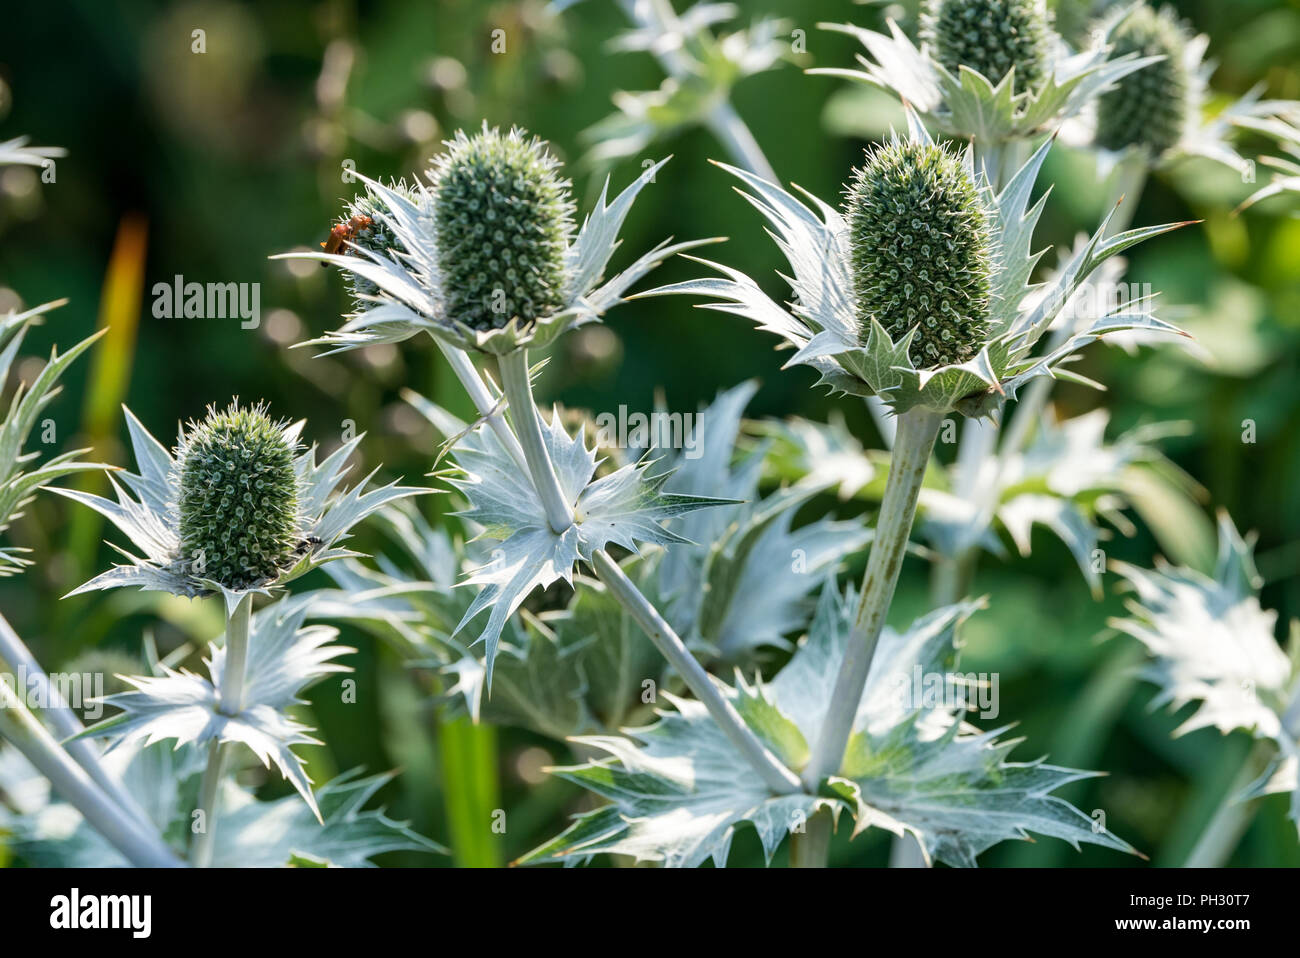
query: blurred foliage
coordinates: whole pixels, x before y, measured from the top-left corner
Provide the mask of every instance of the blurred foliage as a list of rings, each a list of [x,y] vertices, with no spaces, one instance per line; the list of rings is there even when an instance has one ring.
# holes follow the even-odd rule
[[[415,481],[432,466],[434,433],[398,396],[408,384],[466,416],[470,411],[430,343],[418,340],[322,360],[285,347],[336,326],[346,301],[343,281],[312,263],[269,262],[269,254],[319,244],[356,186],[343,180],[349,166],[374,177],[411,176],[457,127],[518,123],[549,140],[570,166],[582,207],[601,184],[575,162],[590,145],[581,134],[610,113],[612,92],[656,90],[664,75],[648,53],[609,53],[608,40],[628,28],[616,4],[587,0],[556,18],[540,0],[180,2],[65,0],[10,14],[0,40],[0,135],[68,148],[52,184],[22,166],[0,174],[0,310],[66,297],[72,302],[29,336],[27,357],[73,345],[106,320],[114,331],[70,376],[51,409],[60,450],[94,445],[98,460],[123,463],[125,428],[116,405],[124,400],[157,435],[229,396],[268,400],[275,414],[310,418],[313,436],[365,429],[364,464]],[[1179,349],[1090,349],[1080,371],[1110,386],[1106,395],[1063,384],[1054,396],[1063,416],[1109,407],[1111,436],[1149,421],[1186,420],[1192,428],[1161,446],[1243,529],[1258,529],[1264,605],[1300,617],[1300,223],[1293,199],[1274,198],[1235,218],[1229,212],[1256,188],[1221,168],[1191,162],[1158,177],[1142,193],[1134,224],[1201,218],[1204,223],[1138,248],[1127,279],[1152,285],[1210,355],[1208,365]],[[1108,826],[1158,860],[1197,830],[1243,743],[1206,730],[1173,741],[1174,716],[1145,710],[1151,693],[1124,680],[1129,640],[1095,641],[1120,606],[1110,575],[1104,601],[1093,601],[1064,545],[1039,532],[1031,559],[986,560],[974,585],[992,604],[968,624],[965,669],[1001,673],[1002,716],[1028,738],[1017,758],[1042,755],[1111,773],[1063,792],[1083,810],[1105,809]],[[391,649],[350,627],[358,702],[344,706],[331,682],[312,692],[314,718],[328,747],[308,750],[316,781],[352,767],[405,770],[383,793],[393,814],[442,842],[452,824],[471,833],[459,846],[462,861],[508,861],[554,834],[585,798],[540,769],[571,758],[552,744],[508,728],[475,736],[437,723],[426,676],[414,675]],[[621,307],[610,321],[562,339],[540,389],[544,398],[594,410],[653,409],[657,389],[685,412],[751,376],[762,382],[749,414],[825,420],[834,405],[869,446],[880,445],[864,408],[810,391],[810,372],[782,372],[768,336],[674,300],[648,300]],[[39,566],[0,585],[0,608],[51,670],[93,649],[138,654],[147,631],[165,654],[220,631],[216,606],[137,592],[58,599],[112,555],[73,504],[46,495],[13,525],[9,544],[32,548]],[[865,143],[845,130],[885,129],[900,116],[888,99],[784,63],[736,83],[732,100],[781,176],[826,197],[835,196]],[[627,225],[628,249],[648,248],[662,237],[732,236],[721,257],[781,292],[776,247],[759,234],[755,214],[706,160],[726,157],[709,132],[691,127],[612,168],[615,187],[628,183],[647,159],[676,154]],[[1300,98],[1300,5],[1284,0],[1183,0],[1177,8],[1211,38],[1218,92],[1236,97],[1261,80],[1270,96]],[[861,5],[845,0],[745,0],[741,19],[777,16],[807,37],[801,64],[848,65],[852,39],[816,30],[819,20],[879,26],[885,12],[914,24],[915,4]],[[151,287],[179,275],[187,281],[260,283],[261,326],[242,330],[237,319],[156,319]],[[1058,182],[1038,236],[1063,244],[1099,217],[1106,196],[1087,159],[1056,149],[1042,180]],[[1264,801],[1232,864],[1300,864],[1300,847],[1280,795]],[[984,864],[1138,865],[1108,851],[1043,842],[995,848]],[[926,568],[909,563],[892,619],[901,624],[925,609]],[[834,845],[835,863],[883,863],[884,833]],[[464,799],[467,749],[499,760],[500,784],[480,780]],[[1151,534],[1109,542],[1112,556],[1147,566],[1158,550]],[[1090,0],[1062,0],[1061,22],[1075,28]],[[733,862],[758,862],[757,840],[740,833]],[[657,278],[665,282],[695,275],[694,265],[675,260]],[[478,819],[498,803],[506,814],[504,835]],[[1205,545],[1189,542],[1179,560],[1194,561]],[[856,506],[826,501],[843,516]]]

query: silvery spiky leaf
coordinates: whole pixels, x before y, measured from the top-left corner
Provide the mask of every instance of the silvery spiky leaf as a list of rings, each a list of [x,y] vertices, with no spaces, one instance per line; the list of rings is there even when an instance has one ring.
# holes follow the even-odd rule
[[[30,469],[40,454],[22,452],[42,410],[59,392],[58,380],[72,362],[102,335],[102,331],[84,340],[62,355],[53,349],[49,360],[33,383],[19,385],[6,409],[0,410],[0,534],[5,531],[37,491],[56,479],[72,473],[110,468],[101,464],[81,461],[78,457],[87,450],[75,450],[55,456]],[[0,389],[4,385],[28,329],[41,321],[44,314],[61,305],[63,300],[45,304],[20,313],[12,312],[0,317]],[[16,573],[32,563],[22,555],[26,550],[0,547],[0,577]]]
[[[315,791],[319,807],[319,821],[291,797],[263,803],[228,779],[225,783],[221,803],[223,811],[213,853],[212,867],[277,867],[293,864],[317,867],[368,867],[375,855],[396,851],[412,851],[448,855],[448,849],[412,830],[407,823],[391,820],[382,809],[364,809],[376,792],[394,778],[394,773],[363,777],[355,770],[338,775]]]
[[[683,518],[676,530],[693,544],[669,549],[660,566],[657,591],[666,596],[665,615],[676,630],[697,646],[734,661],[742,661],[763,646],[784,647],[786,635],[802,627],[810,606],[807,598],[828,572],[871,540],[871,531],[862,522],[821,519],[792,529],[795,512],[827,485],[810,479],[760,499],[759,484],[767,449],[763,447],[741,456],[737,448],[744,408],[758,387],[752,380],[720,393],[713,402],[696,413],[692,449],[671,451],[662,464],[674,471],[665,488],[668,492],[689,495],[719,495],[742,504],[694,513]]]
[[[626,738],[606,736],[579,740],[608,754],[609,758],[554,772],[609,799],[610,805],[578,817],[568,831],[524,857],[523,862],[581,861],[603,851],[671,865],[725,864],[735,827],[748,822],[756,828],[768,861],[788,830],[802,826],[816,809],[847,810],[857,821],[857,831],[873,826],[915,835],[929,858],[955,865],[973,865],[978,854],[999,841],[1025,837],[1031,832],[1128,851],[1130,847],[1050,792],[1088,774],[1034,763],[1009,763],[1006,755],[1014,745],[962,722],[958,707],[909,694],[914,674],[943,677],[945,689],[961,689],[961,678],[952,674],[955,629],[976,606],[967,603],[930,613],[901,635],[887,629],[882,636],[840,772],[826,781],[823,793],[774,796],[736,754],[700,704],[671,698],[674,709],[649,728],[629,730]],[[738,681],[724,691],[755,734],[793,770],[804,766],[825,717],[836,670],[851,629],[853,594],[844,597],[828,582],[809,634],[785,668],[770,683]]]
[[[478,428],[463,436],[455,447],[455,459],[464,476],[451,482],[467,499],[471,507],[460,515],[483,529],[482,537],[501,540],[490,561],[476,569],[464,582],[480,589],[457,629],[464,627],[483,610],[491,610],[479,640],[485,643],[488,688],[498,641],[505,623],[534,588],[545,588],[561,579],[571,584],[578,561],[589,561],[594,551],[612,546],[635,552],[639,543],[664,545],[688,541],[665,527],[665,522],[701,508],[722,504],[728,500],[666,492],[664,487],[670,476],[646,459],[595,479],[596,455],[580,437],[566,434],[557,410],[541,431],[565,498],[573,504],[575,522],[562,533],[554,532],[530,482],[491,430]]]
[[[323,825],[293,796],[263,803],[230,779],[223,783],[222,808],[226,810],[216,836],[213,864],[223,867],[281,867],[300,857],[345,867],[364,867],[374,855],[401,849],[445,854],[447,850],[376,810],[362,810],[374,793],[391,779],[391,774],[360,778],[353,772],[340,775],[317,790]],[[44,867],[125,867],[128,862],[86,823],[75,809],[55,799],[46,780],[14,749],[0,749],[0,791],[18,800],[12,813],[0,805],[0,822],[9,833],[11,846],[28,863]],[[113,751],[103,758],[162,834],[179,850],[187,843],[203,760],[201,751],[191,746],[174,749],[163,744],[145,748],[137,744]]]
[[[1143,674],[1160,688],[1155,702],[1178,710],[1192,703],[1196,706],[1174,734],[1212,726],[1225,733],[1239,728],[1267,738],[1295,737],[1296,728],[1287,728],[1283,718],[1295,685],[1296,669],[1275,638],[1276,612],[1262,610],[1258,599],[1259,579],[1252,559],[1253,537],[1243,539],[1226,513],[1220,513],[1218,558],[1213,578],[1191,569],[1160,563],[1151,571],[1116,561],[1112,566],[1132,587],[1135,594],[1128,602],[1129,615],[1110,623],[1143,643],[1153,659]]]
[[[602,283],[623,223],[637,195],[653,178],[666,160],[652,166],[610,204],[607,182],[595,207],[569,243],[566,230],[556,229],[567,241],[548,285],[547,308],[521,317],[505,290],[516,286],[508,274],[514,267],[502,256],[489,257],[483,279],[491,302],[505,311],[493,314],[492,323],[471,322],[455,305],[457,293],[448,287],[448,251],[443,248],[439,224],[440,166],[429,172],[430,185],[416,184],[413,197],[363,177],[378,218],[395,237],[396,245],[381,253],[358,246],[345,255],[312,252],[284,254],[283,258],[310,258],[332,263],[375,286],[378,290],[368,307],[351,315],[343,327],[311,343],[329,347],[327,354],[375,344],[400,342],[425,332],[452,346],[500,355],[524,347],[545,347],[567,330],[597,320],[621,299],[630,286],[670,256],[713,240],[660,245],[636,260],[627,270]],[[449,146],[452,152],[464,152],[489,137],[513,153],[525,150],[525,133],[516,129],[505,136],[485,126],[473,139],[461,132]],[[498,277],[486,273],[492,261],[501,269]]]
[[[174,739],[177,745],[234,742],[245,744],[268,769],[272,763],[291,782],[319,819],[320,813],[302,760],[291,750],[294,745],[321,743],[305,733],[312,731],[286,714],[291,706],[303,704],[300,693],[326,676],[351,669],[332,660],[355,649],[333,644],[338,630],[321,625],[302,626],[308,605],[299,599],[271,605],[252,616],[240,711],[231,714],[224,706],[225,648],[212,644],[205,662],[210,679],[188,671],[163,667],[161,676],[122,676],[134,690],[104,697],[103,703],[123,710],[87,730],[86,735],[109,738],[108,750],[138,742],[148,745]]]
[[[783,481],[802,479],[816,485],[834,488],[840,500],[849,500],[860,494],[880,473],[867,450],[847,426],[841,409],[832,409],[825,424],[793,416],[784,420],[760,421],[753,426],[774,443],[764,467],[777,479]]]
[[[1065,119],[1077,114],[1116,81],[1154,62],[1151,58],[1109,57],[1108,37],[1099,34],[1089,49],[1073,54],[1054,33],[1047,42],[1046,61],[1034,70],[1036,83],[1028,84],[1012,70],[998,78],[988,77],[964,63],[951,70],[939,60],[927,42],[917,47],[891,19],[888,35],[849,25],[819,24],[822,28],[852,35],[866,48],[868,56],[858,55],[860,70],[820,68],[808,72],[839,76],[881,87],[915,109],[931,129],[961,139],[973,138],[981,144],[999,144],[1053,130]]]
[[[1270,197],[1285,194],[1300,194],[1300,125],[1300,106],[1291,111],[1291,120],[1279,117],[1268,119],[1242,121],[1240,125],[1265,132],[1273,136],[1286,156],[1266,156],[1259,161],[1277,171],[1269,183],[1255,192],[1238,207],[1238,212]]]
[[[637,27],[613,39],[609,45],[615,51],[644,51],[653,54],[668,75],[658,89],[646,91],[617,90],[612,97],[617,110],[582,134],[592,145],[584,160],[591,165],[602,168],[622,159],[643,156],[649,146],[693,125],[714,126],[718,112],[730,109],[726,103],[737,81],[772,68],[789,52],[788,36],[791,23],[768,17],[758,18],[746,29],[714,32],[713,27],[734,19],[739,11],[734,3],[699,2],[677,14],[671,4],[632,0],[620,0],[620,6]]]
[[[1121,513],[1131,502],[1130,492],[1134,487],[1134,469],[1155,466],[1163,470],[1175,470],[1153,445],[1157,440],[1184,432],[1183,424],[1169,423],[1135,428],[1107,442],[1104,435],[1110,415],[1102,409],[1060,423],[1046,414],[1024,450],[984,464],[972,490],[959,489],[955,476],[947,477],[946,485],[924,488],[921,494],[922,533],[938,553],[953,557],[979,545],[1000,554],[1002,544],[991,532],[995,520],[1002,526],[1022,556],[1030,555],[1033,527],[1044,526],[1068,547],[1093,592],[1100,596],[1101,574],[1096,551],[1104,533],[1100,519],[1130,534],[1133,529]],[[980,508],[980,502],[992,502],[992,511]]]
[[[581,578],[564,608],[537,615],[523,614],[508,619],[496,650],[491,697],[486,694],[486,658],[454,633],[475,595],[469,590],[456,588],[463,566],[472,567],[483,558],[475,548],[452,540],[444,528],[433,529],[405,502],[384,509],[377,524],[391,535],[394,547],[383,551],[377,570],[353,559],[328,567],[339,588],[302,595],[313,616],[352,620],[393,644],[412,665],[440,670],[452,680],[442,695],[448,704],[469,714],[473,720],[522,727],[558,740],[615,727],[639,705],[644,680],[660,681],[665,665],[662,657],[628,613],[598,581]],[[651,548],[639,560],[624,563],[626,573],[652,601],[658,600],[657,577],[664,550]]]
[[[1133,299],[1077,316],[1073,333],[1041,355],[1034,355],[1036,343],[1092,272],[1111,257],[1141,241],[1184,224],[1173,224],[1130,230],[1106,239],[1109,215],[1086,245],[1045,284],[1030,285],[1030,275],[1042,252],[1032,252],[1032,234],[1047,196],[1030,206],[1031,190],[1052,142],[1046,141],[996,195],[982,175],[976,183],[988,216],[991,271],[988,313],[978,319],[989,331],[971,357],[959,363],[918,368],[911,353],[916,327],[895,339],[874,316],[866,325],[860,319],[855,290],[852,232],[841,213],[809,194],[812,209],[778,186],[735,168],[725,167],[753,192],[742,194],[762,213],[791,268],[790,285],[795,299],[788,309],[776,303],[750,278],[731,267],[700,260],[722,275],[655,289],[641,296],[681,293],[714,298],[703,307],[743,316],[797,349],[786,365],[807,364],[820,373],[819,383],[839,392],[863,396],[877,395],[898,414],[919,406],[940,412],[957,411],[969,416],[991,416],[1029,380],[1043,375],[1073,377],[1061,368],[1081,347],[1109,333],[1132,329],[1180,332],[1153,315],[1150,298]],[[913,113],[906,142],[923,146],[933,143]],[[898,278],[917,287],[926,259],[918,253],[916,276]],[[969,149],[962,161],[966,177],[976,180]],[[929,253],[937,269],[943,253],[940,249]]]
[[[1252,171],[1252,162],[1241,155],[1231,141],[1238,128],[1250,128],[1271,134],[1270,123],[1298,107],[1296,101],[1262,100],[1262,85],[1211,114],[1205,109],[1216,64],[1206,59],[1209,36],[1194,34],[1169,6],[1156,9],[1145,2],[1123,7],[1107,19],[1105,28],[1114,40],[1116,51],[1164,58],[1137,73],[1123,77],[1097,101],[1094,113],[1080,118],[1082,126],[1070,138],[1086,138],[1099,150],[1099,167],[1104,173],[1122,161],[1127,152],[1141,153],[1146,163],[1164,167],[1184,157],[1195,156],[1212,160],[1246,175]]]
[[[56,491],[101,513],[116,525],[142,553],[140,557],[119,549],[130,562],[117,565],[74,590],[71,595],[93,590],[129,586],[193,597],[221,592],[230,609],[248,592],[267,593],[330,561],[356,554],[344,547],[350,528],[389,502],[432,490],[389,484],[363,492],[377,470],[346,491],[338,491],[362,435],[350,439],[318,464],[315,445],[293,457],[292,466],[296,484],[296,514],[292,523],[297,540],[272,574],[248,582],[218,582],[206,575],[206,556],[186,553],[182,525],[183,463],[156,440],[129,410],[124,410],[139,473],[121,472],[111,479],[115,500],[79,491],[62,489]],[[295,449],[304,423],[300,422],[281,428],[285,443]],[[185,450],[185,433],[181,433],[180,452]],[[256,490],[248,493],[235,491],[256,498]]]
[[[565,608],[536,617],[523,616],[514,641],[503,640],[494,666],[491,696],[483,696],[480,718],[491,723],[532,729],[560,741],[577,736],[614,730],[635,714],[643,714],[646,689],[664,685],[665,660],[621,604],[598,581],[582,579]],[[625,571],[652,603],[658,601],[656,574],[664,550],[648,548],[642,556],[624,563]]]

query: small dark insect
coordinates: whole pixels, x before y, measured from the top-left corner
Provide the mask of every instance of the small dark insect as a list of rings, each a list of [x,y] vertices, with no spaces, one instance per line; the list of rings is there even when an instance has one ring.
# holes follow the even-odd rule
[[[326,241],[320,244],[326,253],[331,254],[337,253],[344,248],[344,243],[352,240],[355,235],[362,230],[369,229],[373,224],[372,217],[362,214],[356,214],[346,221],[337,224],[332,228]],[[329,265],[323,262],[322,266]]]
[[[315,536],[308,536],[298,542],[292,553],[294,558],[300,558],[306,555],[322,544],[322,540]]]

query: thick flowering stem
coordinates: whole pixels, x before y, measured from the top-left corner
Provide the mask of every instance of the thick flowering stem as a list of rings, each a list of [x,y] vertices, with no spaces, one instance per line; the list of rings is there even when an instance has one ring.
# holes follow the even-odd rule
[[[505,419],[470,358],[466,352],[433,337],[479,414],[488,424],[520,469],[527,472],[528,466],[521,446]]]
[[[675,631],[606,552],[597,549],[592,558],[592,565],[599,579],[635,620],[704,706],[730,741],[759,774],[772,791],[778,794],[789,794],[802,790],[798,777],[781,763],[745,723],[735,708],[722,694],[712,679],[690,652]]]
[[[129,861],[137,867],[177,867],[182,864],[162,840],[156,830],[148,829],[114,802],[89,775],[59,744],[6,682],[0,682],[0,735],[11,742],[51,784],[56,793],[80,812],[87,822]]]
[[[35,689],[43,703],[42,711],[55,735],[64,741],[66,750],[100,788],[119,806],[147,828],[153,827],[146,815],[119,779],[109,772],[101,760],[101,754],[93,741],[79,737],[84,731],[83,725],[69,706],[57,685],[53,684],[29,650],[4,617],[0,614],[0,661],[12,668],[24,672],[28,683]]]
[[[853,627],[823,725],[803,779],[805,790],[816,790],[822,779],[838,770],[849,739],[877,645],[893,597],[912,526],[921,485],[942,420],[941,413],[917,407],[901,415],[886,486]]]
[[[810,817],[806,824],[806,831],[801,834],[792,834],[790,848],[790,868],[825,868],[828,862],[829,848],[832,830],[832,813],[828,810],[824,810]]]
[[[512,418],[533,484],[541,500],[552,530],[558,534],[572,526],[574,519],[573,508],[562,490],[542,434],[540,418],[533,397],[529,375],[527,349],[518,349],[501,357],[500,364],[504,390],[511,412]]]
[[[231,613],[226,630],[225,657],[221,683],[221,698],[219,709],[224,715],[235,715],[242,711],[251,616],[251,595],[244,595]],[[211,863],[214,844],[220,785],[226,771],[231,743],[214,741],[209,746],[208,761],[201,780],[199,797],[200,829],[195,835],[191,850],[191,862],[196,867],[208,867]]]

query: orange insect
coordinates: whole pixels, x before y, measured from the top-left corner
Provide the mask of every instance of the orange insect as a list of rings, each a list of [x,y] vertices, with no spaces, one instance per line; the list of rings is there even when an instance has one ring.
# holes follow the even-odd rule
[[[373,221],[371,217],[363,214],[356,214],[346,221],[335,225],[331,230],[328,239],[320,244],[327,254],[338,253],[343,247],[344,243],[350,241],[359,232],[372,227]]]

